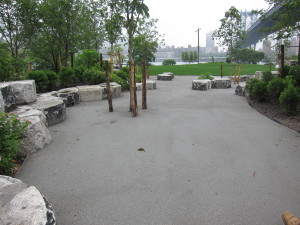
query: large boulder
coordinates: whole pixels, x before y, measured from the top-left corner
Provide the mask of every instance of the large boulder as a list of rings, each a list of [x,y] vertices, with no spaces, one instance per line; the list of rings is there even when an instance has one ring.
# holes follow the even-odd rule
[[[207,79],[196,79],[198,80],[193,80],[192,83],[192,89],[195,90],[200,90],[204,91],[210,89],[211,87],[211,82],[212,84],[211,80]]]
[[[119,85],[119,84],[115,82],[111,82],[110,85],[110,89],[112,94],[112,98],[119,98],[121,95],[121,85]],[[107,94],[106,83],[102,83],[101,85],[100,83],[100,87],[104,89],[102,89],[103,91],[102,96],[102,100],[107,99]]]
[[[148,79],[146,81],[146,89],[150,90],[155,89],[156,89],[156,81]],[[142,90],[142,83],[136,83],[136,89],[138,90]]]
[[[16,96],[13,89],[9,84],[10,83],[0,83],[0,91],[2,95],[2,99],[4,103],[4,110],[5,112],[9,112],[15,109],[16,107]],[[1,109],[3,107],[2,105]]]
[[[0,92],[0,112],[5,112],[5,104],[3,98],[1,90]]]
[[[157,80],[164,80],[171,81],[174,77],[174,75],[172,74],[166,73],[162,73],[164,74],[158,74],[157,76]]]
[[[54,213],[52,207],[44,196],[33,186],[28,187],[25,183],[17,179],[6,176],[0,175],[0,224],[7,225],[9,224],[14,225],[28,224],[33,225],[55,225],[56,221]]]
[[[52,141],[52,138],[50,133],[47,127],[46,128],[47,123],[46,116],[40,111],[31,107],[27,106],[22,106],[17,108],[18,109],[13,112],[14,113],[19,117],[21,121],[29,121],[30,123],[25,133],[21,147],[20,155],[25,156],[33,153],[42,149]]]
[[[80,100],[83,102],[95,101],[99,101],[103,99],[103,92],[104,88],[99,85],[87,85],[85,86],[78,86],[77,88],[79,91],[80,96]]]
[[[47,122],[48,126],[50,126],[61,122],[66,119],[66,108],[65,104],[61,98],[52,96],[51,93],[47,93],[38,96],[36,102],[31,104],[30,106],[43,112],[46,117]]]
[[[229,78],[225,77],[221,78],[220,76],[220,78],[216,78],[213,80],[212,81],[212,88],[221,89],[231,88],[231,80]]]
[[[34,102],[36,99],[36,88],[35,81],[33,80],[21,80],[23,81],[18,81],[8,82],[9,86],[11,86],[16,97],[16,104],[28,104]]]
[[[262,80],[263,75],[263,71],[256,71],[255,74],[255,78],[260,79],[258,80]]]
[[[78,88],[64,88],[66,89],[61,89],[61,90],[50,93],[54,96],[59,97],[63,100],[67,107],[71,106],[75,106],[75,105],[79,104],[80,100],[80,97]]]

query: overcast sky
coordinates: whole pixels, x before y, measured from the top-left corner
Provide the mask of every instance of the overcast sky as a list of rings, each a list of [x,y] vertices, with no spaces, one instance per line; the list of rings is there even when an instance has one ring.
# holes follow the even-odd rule
[[[165,34],[165,44],[170,46],[174,45],[178,47],[182,46],[187,47],[188,45],[197,46],[197,34],[195,31],[199,28],[201,28],[200,33],[200,46],[205,46],[206,33],[216,29],[220,26],[220,21],[224,16],[225,11],[228,11],[231,6],[235,6],[239,10],[245,10],[250,11],[253,9],[268,9],[269,5],[263,0],[204,0],[206,1],[198,0],[145,0],[145,3],[149,8],[151,18],[156,18],[160,21],[157,23],[159,34]]]

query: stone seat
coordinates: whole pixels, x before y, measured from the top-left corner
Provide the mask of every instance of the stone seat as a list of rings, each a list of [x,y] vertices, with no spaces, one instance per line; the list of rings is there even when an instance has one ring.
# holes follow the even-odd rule
[[[48,126],[50,126],[61,122],[66,119],[66,108],[65,104],[61,98],[52,96],[51,93],[46,93],[44,94],[38,95],[36,102],[30,104],[30,106],[43,112],[46,117],[46,119]]]
[[[27,185],[20,180],[7,176],[0,175],[0,215],[0,224],[41,224],[45,225],[47,224],[56,225],[56,221],[54,213],[52,207],[49,203],[47,199],[33,186],[28,187]]]
[[[243,83],[241,83],[238,85],[237,86],[235,90],[235,94],[241,96],[247,96],[248,93],[247,92],[245,88],[246,84],[244,81]]]
[[[148,79],[146,81],[146,89],[150,90],[155,89],[156,89],[156,81]],[[138,90],[142,90],[142,83],[136,83],[136,89]]]
[[[158,74],[157,76],[157,80],[166,80],[171,81],[173,79],[173,75],[167,74]]]
[[[121,85],[119,85],[119,84],[115,82],[111,82],[110,85],[111,92],[112,94],[112,98],[119,98],[121,95]],[[107,96],[106,83],[102,83],[101,82],[100,87],[103,88],[102,93],[102,100],[107,99]]]
[[[211,87],[211,80],[207,79],[196,79],[198,80],[193,80],[192,83],[192,89],[195,90],[200,90],[204,91],[210,89]]]
[[[84,86],[77,86],[77,88],[79,91],[80,99],[82,102],[99,101],[103,99],[103,90],[104,88],[99,85],[86,85]]]
[[[231,88],[231,80],[229,78],[225,77],[221,78],[222,77],[216,78],[216,76],[212,82],[212,88],[221,89]]]
[[[78,88],[66,88],[58,91],[52,92],[51,95],[56,97],[60,97],[66,105],[67,107],[71,106],[75,106],[75,105],[79,104],[80,100],[80,97]]]

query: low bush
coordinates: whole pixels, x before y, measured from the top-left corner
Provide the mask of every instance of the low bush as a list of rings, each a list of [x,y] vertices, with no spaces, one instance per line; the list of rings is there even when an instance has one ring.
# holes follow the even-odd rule
[[[201,74],[197,79],[208,79],[212,80],[215,78],[209,73],[203,73],[205,74]]]
[[[168,60],[164,60],[162,64],[162,65],[166,65],[164,66],[169,65],[176,65],[176,61],[172,59],[166,59]]]
[[[296,84],[299,88],[300,86],[300,65],[296,65],[298,66],[291,66],[289,71],[289,75],[291,75],[296,82]]]
[[[65,88],[68,87],[74,86],[76,85],[78,81],[73,68],[68,68],[64,67],[60,70],[59,75],[59,77],[61,86]]]
[[[129,82],[126,80],[124,80],[116,74],[112,73],[111,75],[110,73],[110,78],[111,82],[115,82],[121,85],[122,90],[128,90],[129,88]]]
[[[47,75],[43,70],[35,70],[37,71],[33,71],[27,74],[27,79],[35,80],[36,86],[36,91],[39,93],[46,92],[48,89],[49,83]]]
[[[256,82],[253,86],[252,92],[250,92],[251,96],[256,99],[260,101],[265,101],[267,97],[268,92],[267,91],[267,83],[263,81],[260,81]]]
[[[101,71],[93,70],[86,70],[83,74],[83,80],[84,84],[95,85],[93,84],[98,84],[102,83],[106,81],[105,77],[105,73]]]
[[[8,173],[14,167],[14,163],[13,162],[17,159],[17,155],[20,149],[20,146],[22,142],[22,138],[25,132],[27,127],[29,124],[29,122],[22,122],[13,114],[9,115],[5,113],[0,113],[0,173]]]
[[[127,71],[127,69],[122,69],[118,71],[115,71],[115,74],[124,80],[129,80],[129,71]]]
[[[268,94],[269,92],[270,97],[276,100],[278,100],[278,99],[280,95],[282,91],[283,92],[286,86],[286,83],[284,79],[280,78],[277,77],[269,82],[267,86]]]
[[[48,84],[47,91],[52,91],[57,89],[59,85],[59,78],[58,74],[50,70],[45,70],[45,74],[46,74],[48,80]]]
[[[263,81],[268,83],[270,81],[274,79],[276,77],[270,72],[272,71],[265,71],[264,73],[263,71],[262,79]]]
[[[259,82],[260,80],[256,78],[255,78],[248,80],[246,83],[245,89],[249,92],[251,98],[252,96],[253,98],[252,94],[253,88],[255,83]]]
[[[294,87],[293,85],[289,85],[281,94],[279,98],[279,101],[280,103],[284,108],[288,114],[292,115],[296,115],[297,113],[297,106],[300,101],[300,99],[299,88]]]
[[[142,76],[140,75],[136,75],[136,83],[141,83],[142,81]]]

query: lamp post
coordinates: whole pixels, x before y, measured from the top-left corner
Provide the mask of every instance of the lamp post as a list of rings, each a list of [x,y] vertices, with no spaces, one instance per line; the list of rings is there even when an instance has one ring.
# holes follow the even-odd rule
[[[199,60],[200,55],[200,51],[199,40],[199,32],[201,28],[199,28],[194,32],[198,32],[198,65],[200,62],[200,58]]]

